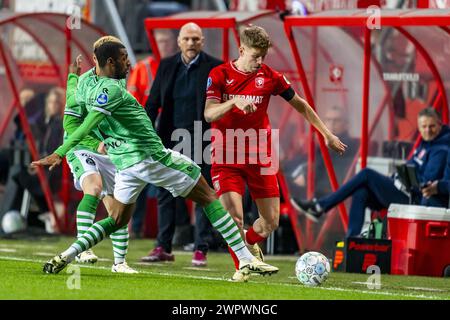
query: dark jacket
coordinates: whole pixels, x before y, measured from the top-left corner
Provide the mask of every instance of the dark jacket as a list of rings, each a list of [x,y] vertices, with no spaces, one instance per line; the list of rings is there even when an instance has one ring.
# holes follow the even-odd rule
[[[432,181],[445,179],[445,172],[448,171],[448,158],[450,143],[450,129],[448,126],[444,125],[436,138],[431,141],[422,141],[414,153],[413,157],[407,162],[412,163],[416,166],[418,180],[421,183],[426,183]],[[444,183],[437,187],[441,189],[438,195],[433,196],[428,199],[422,197],[421,205],[432,206],[447,206],[448,202],[448,194],[445,194]]]
[[[154,126],[158,115],[158,111],[161,106],[161,112],[159,121],[155,128],[163,143],[167,147],[172,147],[171,136],[174,129],[173,122],[173,102],[172,93],[176,77],[176,73],[181,64],[180,57],[181,53],[178,53],[173,56],[161,60],[159,67],[146,104],[145,108]],[[196,97],[197,119],[202,121],[202,127],[203,131],[208,130],[211,126],[204,120],[204,110],[206,98],[206,87],[209,71],[223,62],[201,51],[199,59],[199,73],[195,93]]]
[[[447,162],[447,156],[450,145],[450,128],[443,124],[441,131],[436,138],[431,141],[422,141],[414,152],[413,157],[407,162],[415,164],[417,171],[417,175],[420,183],[425,183],[429,181],[433,181],[442,179]]]
[[[437,187],[438,191],[437,197],[441,198],[445,205],[445,207],[449,207],[450,203],[448,202],[450,194],[450,147],[448,151],[446,165],[443,178],[442,179],[438,181]]]

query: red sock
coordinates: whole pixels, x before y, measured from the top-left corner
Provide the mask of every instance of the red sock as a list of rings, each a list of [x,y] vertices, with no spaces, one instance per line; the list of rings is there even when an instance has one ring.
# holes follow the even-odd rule
[[[239,260],[234,252],[231,248],[231,247],[228,246],[228,249],[231,256],[233,260],[235,267],[236,270],[239,270]]]
[[[261,236],[254,231],[253,227],[250,227],[246,233],[246,240],[248,244],[252,245],[256,243],[260,242],[266,239],[266,238]]]

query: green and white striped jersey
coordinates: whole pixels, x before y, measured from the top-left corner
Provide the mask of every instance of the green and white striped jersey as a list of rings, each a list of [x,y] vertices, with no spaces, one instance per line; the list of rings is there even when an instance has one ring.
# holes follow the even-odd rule
[[[90,77],[91,82],[86,81],[85,85],[77,87],[77,101],[81,108],[85,106],[88,114],[83,123],[76,131],[72,133],[62,146],[55,151],[58,155],[63,156],[73,147],[79,143],[84,137],[97,127],[107,147],[108,155],[118,170],[123,170],[151,156],[158,157],[164,147],[159,137],[156,133],[146,112],[133,96],[126,89],[125,81],[104,77]]]

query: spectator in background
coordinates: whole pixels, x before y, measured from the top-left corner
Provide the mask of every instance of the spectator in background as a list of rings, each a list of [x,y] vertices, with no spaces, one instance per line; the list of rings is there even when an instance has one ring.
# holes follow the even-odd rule
[[[37,94],[33,89],[27,88],[23,88],[19,94],[20,106],[23,107],[29,123],[33,130],[33,125],[38,117],[42,114],[42,104],[44,103],[45,95],[41,93]],[[14,140],[19,142],[25,140],[24,132],[23,132],[19,114],[14,117],[14,122],[16,126],[16,132],[15,130]]]
[[[447,156],[447,165],[446,165],[443,178],[439,180],[428,181],[426,187],[422,188],[421,192],[423,197],[424,198],[431,202],[434,202],[436,206],[441,206],[445,207],[450,208],[449,196],[450,194],[450,147]]]
[[[148,57],[138,62],[130,72],[127,85],[129,91],[138,101],[141,105],[145,106],[149,95],[151,86],[155,77],[158,66],[158,61],[152,56],[148,56]],[[161,59],[174,55],[178,51],[175,31],[168,29],[159,29],[154,31],[154,35],[159,51]]]
[[[29,88],[25,88],[21,90],[19,94],[20,104],[23,107],[25,107],[31,99],[35,96],[35,93],[33,89]]]
[[[41,154],[49,155],[62,143],[64,132],[62,123],[63,119],[63,112],[65,104],[65,91],[61,88],[55,87],[50,90],[45,100],[45,106],[42,131],[41,130],[41,135],[38,140],[39,142],[39,150]]]
[[[203,132],[210,128],[203,116],[206,96],[205,88],[210,70],[223,63],[203,52],[204,38],[201,28],[193,23],[188,23],[181,28],[178,38],[178,45],[182,52],[162,60],[157,72],[146,107],[149,117],[154,125],[161,107],[160,120],[156,126],[156,130],[166,148],[173,148],[176,142],[172,141],[172,134],[175,129],[184,129],[190,133],[190,150],[184,150],[194,157],[194,121],[201,121]],[[167,190],[160,188],[158,194],[158,228],[157,247],[141,260],[145,262],[173,261],[175,256],[171,253],[172,243],[175,228],[176,206],[177,201]],[[207,237],[211,230],[211,225],[199,206],[196,210],[195,244],[192,262],[193,266],[205,266],[207,262],[206,256],[208,249]],[[211,185],[210,166],[203,163],[198,163],[202,169],[202,173]],[[202,146],[201,155],[206,144]]]
[[[10,150],[6,149],[0,149],[0,185],[4,185],[6,184],[8,177],[9,173],[9,169],[11,165],[10,162]],[[20,106],[24,108],[32,100],[35,95],[34,89],[29,88],[25,88],[20,91],[19,96]],[[16,131],[15,139],[23,140],[23,133]],[[19,119],[17,115],[15,120],[15,122],[19,129],[20,124],[19,123]],[[12,146],[16,143],[13,141],[10,142]],[[0,192],[3,188],[0,186]]]
[[[389,207],[393,203],[406,204],[410,203],[410,197],[417,198],[420,205],[445,207],[447,204],[438,197],[425,190],[426,197],[422,197],[421,189],[410,192],[404,187],[400,181],[389,178],[371,169],[367,168],[361,171],[335,192],[321,198],[308,201],[292,198],[291,201],[294,207],[303,212],[312,219],[316,220],[323,214],[349,197],[353,196],[349,217],[347,236],[355,236],[360,235],[364,220],[366,207],[378,211]],[[425,184],[431,181],[443,179],[445,169],[447,165],[447,157],[450,144],[450,128],[442,124],[440,116],[434,108],[425,108],[418,114],[418,129],[422,137],[422,141],[415,151],[413,157],[408,162],[416,167],[417,175],[419,183]]]
[[[350,136],[349,131],[349,118],[343,107],[333,106],[325,111],[323,119],[324,124],[344,142],[348,147],[345,153],[341,156],[335,153],[330,153],[331,158],[336,175],[337,181],[341,184],[344,180],[358,150],[359,144],[359,139]],[[307,163],[296,158],[287,162],[284,166],[285,175],[289,184],[292,194],[306,196],[307,168]],[[331,192],[331,186],[326,168],[319,145],[316,142],[315,163],[315,196],[319,198]]]
[[[19,96],[26,113],[27,118],[30,125],[34,140],[40,154],[45,155],[50,153],[62,143],[63,133],[62,120],[65,101],[65,93],[62,88],[54,87],[46,95],[42,94],[34,94],[33,90],[27,89],[22,90]],[[17,163],[12,165],[9,174],[10,178],[6,187],[6,193],[0,209],[2,212],[14,209],[20,209],[24,190],[28,190],[37,206],[40,213],[49,211],[43,191],[35,169],[30,168],[26,165],[22,163]],[[50,187],[53,192],[59,191],[61,184],[61,169],[50,171],[47,173]],[[23,148],[25,145],[25,137],[21,125],[20,118],[16,116],[15,121],[18,127],[16,132],[14,148]],[[32,218],[36,221],[36,216]]]

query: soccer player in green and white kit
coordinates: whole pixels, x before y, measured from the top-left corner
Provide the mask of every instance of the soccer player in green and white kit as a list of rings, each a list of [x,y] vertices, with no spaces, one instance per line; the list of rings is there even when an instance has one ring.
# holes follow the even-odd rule
[[[132,214],[132,208],[139,194],[148,182],[167,189],[175,196],[183,196],[196,202],[203,207],[207,216],[215,228],[220,232],[240,261],[240,270],[244,273],[272,274],[278,272],[277,268],[260,261],[253,256],[247,248],[232,217],[224,209],[213,190],[201,175],[200,168],[190,159],[172,150],[165,148],[156,133],[145,111],[131,94],[129,94],[120,79],[125,78],[130,66],[127,51],[123,45],[111,42],[106,42],[96,49],[95,53],[99,66],[99,79],[94,79],[95,85],[86,89],[85,96],[86,107],[89,112],[82,125],[51,155],[32,163],[32,166],[45,165],[50,166],[50,170],[61,163],[62,157],[95,128],[98,128],[104,139],[111,160],[118,170],[115,176],[114,201],[111,216],[96,223],[65,251],[48,261],[44,266],[44,273],[58,273],[81,252],[91,248],[108,235],[127,224]]]
[[[102,197],[106,208],[110,209],[114,187],[114,179],[116,168],[107,155],[101,154],[98,151],[103,144],[94,133],[87,136],[76,146],[67,153],[67,161],[74,177],[74,183],[77,190],[83,191],[84,195],[77,208],[76,218],[78,238],[86,232],[94,223],[97,207]],[[87,86],[92,85],[92,80],[96,75],[97,66],[88,71],[79,77],[80,73],[81,56],[78,56],[75,63],[69,67],[66,95],[66,104],[63,124],[65,131],[65,140],[79,127],[87,113],[83,100],[82,94]],[[128,249],[129,235],[127,225],[110,235],[113,246],[114,263],[111,268],[112,272],[123,273],[137,273],[137,271],[128,266],[125,260]],[[76,256],[75,260],[80,263],[95,263],[99,258],[89,249]],[[111,36],[103,36],[94,43],[94,50],[103,43],[109,41],[121,43],[119,39]],[[79,90],[76,89],[79,84]]]

